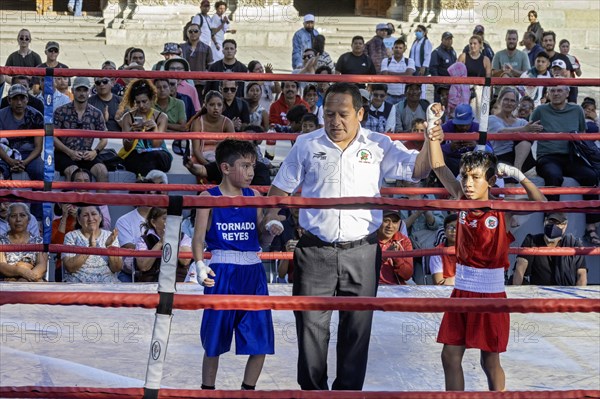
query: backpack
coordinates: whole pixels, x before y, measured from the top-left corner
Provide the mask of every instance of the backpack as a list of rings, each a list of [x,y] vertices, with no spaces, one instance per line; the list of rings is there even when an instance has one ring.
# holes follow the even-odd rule
[[[570,147],[573,154],[578,157],[582,159],[584,163],[591,167],[595,172],[598,179],[600,180],[600,148],[597,147],[594,142],[590,141],[578,140],[570,141]]]
[[[404,58],[404,59],[406,66],[407,70],[408,68],[409,62],[409,58],[407,57]],[[387,66],[389,69],[389,66],[393,57],[388,57],[387,60]]]

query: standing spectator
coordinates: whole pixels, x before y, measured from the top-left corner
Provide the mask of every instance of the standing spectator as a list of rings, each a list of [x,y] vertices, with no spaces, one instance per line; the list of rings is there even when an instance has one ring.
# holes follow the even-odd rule
[[[20,49],[10,54],[6,61],[5,66],[22,67],[36,67],[42,63],[41,57],[37,53],[30,49],[30,46],[32,38],[30,31],[27,29],[21,29],[17,36],[17,41]]]
[[[317,61],[318,59],[315,50],[311,49],[305,49],[304,52],[302,59],[303,59],[303,65],[301,69],[295,69],[291,72],[294,74],[315,74]],[[304,89],[309,83],[307,82],[299,82],[299,92],[303,93]]]
[[[448,68],[457,61],[457,54],[453,47],[453,34],[450,32],[445,32],[442,34],[441,45],[432,51],[429,69],[431,76],[450,76],[448,72]],[[434,102],[440,102],[439,95],[437,94],[439,85],[434,85]]]
[[[304,105],[308,110],[310,106],[298,95],[298,82],[291,81],[287,81],[281,83],[283,95],[280,96],[279,99],[272,104],[269,111],[269,124],[274,124],[288,126],[289,122],[286,117],[287,112],[295,105]]]
[[[530,285],[554,286],[587,286],[587,269],[584,255],[560,256],[530,256],[517,256],[512,283],[515,285],[522,285],[526,276]],[[565,214],[561,212],[547,214],[544,221],[544,233],[526,236],[521,246],[525,248],[538,248],[583,247],[582,241],[567,233],[568,220]]]
[[[365,116],[361,124],[364,128],[374,132],[383,133],[391,132],[395,129],[396,117],[395,113],[396,109],[391,103],[385,101],[388,88],[386,84],[373,84],[371,87],[371,99],[367,114]]]
[[[112,90],[113,84],[113,80],[106,77],[101,78],[95,78],[95,82],[96,94],[90,97],[88,101],[91,105],[100,110],[103,114],[104,119],[106,123],[107,130],[117,132],[122,130],[117,120],[119,119],[118,110],[122,98],[114,94]]]
[[[491,59],[481,51],[481,47],[484,42],[482,37],[478,35],[473,35],[469,40],[469,52],[464,52],[459,56],[458,61],[464,63],[467,68],[467,77],[491,77],[492,70]],[[474,99],[476,110],[476,115],[480,114],[479,109],[482,96],[483,86],[474,85],[472,89],[475,94]]]
[[[211,17],[210,24],[212,36],[211,49],[213,53],[213,58],[215,62],[223,58],[222,48],[225,37],[225,33],[235,34],[237,30],[229,28],[231,23],[228,16],[225,13],[227,9],[227,3],[224,1],[217,1],[214,6],[216,13]]]
[[[44,106],[43,101],[31,95],[30,90],[30,79],[26,76],[22,75],[18,75],[12,78],[12,84],[14,85],[18,84],[24,86],[27,92],[28,100],[27,106],[31,107],[39,112],[43,115],[44,111]],[[9,106],[8,96],[1,99],[0,106],[0,110]],[[67,78],[63,78],[61,79],[67,80]]]
[[[112,93],[118,96],[121,98],[124,92],[124,88],[115,78],[111,78],[112,82]],[[106,70],[117,70],[116,65],[115,63],[109,60],[107,60],[101,64],[101,69]]]
[[[154,84],[157,92],[156,102],[154,106],[155,109],[164,113],[167,115],[167,122],[166,131],[176,131],[180,132],[187,131],[186,123],[187,121],[185,110],[185,106],[183,101],[173,98],[170,94],[170,85],[168,79],[159,78],[154,80]]]
[[[559,49],[561,54],[566,56],[569,60],[573,68],[570,72],[570,77],[572,78],[581,77],[582,73],[581,64],[577,58],[569,53],[570,49],[570,42],[566,39],[562,39],[559,43]],[[578,92],[579,88],[576,86],[572,86],[570,92],[569,101],[573,102],[577,102]]]
[[[525,53],[517,49],[518,33],[516,30],[508,29],[505,37],[506,49],[501,50],[496,53],[492,61],[492,77],[520,77],[522,74],[530,69],[529,59]]]
[[[387,57],[388,57],[392,56],[393,52],[393,47],[395,42],[398,38],[392,35],[396,32],[394,24],[395,23],[389,22],[386,24],[388,28],[387,32],[387,36],[384,39],[384,44],[386,47],[387,53]]]
[[[395,110],[395,125],[394,132],[407,132],[412,125],[412,121],[416,119],[426,119],[426,111],[429,104],[428,100],[421,99],[421,85],[416,83],[411,83],[406,85],[406,96],[394,106]]]
[[[213,61],[213,55],[210,47],[206,44],[200,41],[200,29],[198,25],[194,24],[189,24],[187,30],[187,41],[179,46],[182,48],[182,57],[187,60],[191,71],[203,72],[208,70],[209,66]],[[199,98],[203,94],[206,82],[199,80],[194,80],[194,84],[196,88]]]
[[[237,44],[235,40],[231,39],[228,39],[223,42],[223,52],[224,58],[210,65],[209,70],[211,72],[233,72],[248,73],[248,68],[236,58],[237,48]],[[242,80],[238,81],[238,87],[236,96],[240,98],[244,98],[244,81]],[[218,81],[210,81],[208,86],[210,90],[219,90],[220,82]]]
[[[427,76],[429,73],[429,67],[431,59],[432,47],[431,41],[427,38],[427,28],[423,25],[418,25],[415,31],[415,40],[412,45],[410,50],[409,57],[415,61],[415,71],[414,76]],[[422,91],[425,95],[425,85],[422,85]]]
[[[402,223],[400,212],[389,210],[383,212],[383,218],[382,223],[377,232],[378,243],[382,251],[411,251],[413,248],[410,239],[399,230]],[[413,258],[382,258],[379,280],[379,284],[394,285],[406,285],[406,281],[412,278],[413,270]]]
[[[537,19],[538,16],[536,11],[535,10],[531,10],[528,14],[528,18],[530,22],[530,24],[527,29],[527,32],[531,32],[535,37],[535,43],[540,44],[541,44],[542,40],[542,36],[544,31],[540,23]]]
[[[432,255],[429,260],[429,266],[434,285],[448,285],[453,286],[455,281],[456,267],[456,254]],[[445,239],[437,246],[438,248],[455,247],[456,243],[456,236],[458,213],[451,213],[444,220],[444,235]]]
[[[522,119],[524,119],[528,121],[530,120],[530,116],[535,106],[533,99],[527,96],[523,96],[520,101],[517,110],[517,116]]]
[[[522,44],[524,45],[525,49],[524,51],[528,56],[530,62],[530,66],[534,65],[536,57],[541,52],[545,50],[541,45],[536,42],[535,35],[531,32],[525,32],[523,36]]]
[[[372,61],[375,66],[376,71],[379,75],[381,68],[381,64],[384,59],[387,58],[387,51],[384,42],[384,38],[388,36],[388,28],[387,24],[383,23],[376,24],[376,35],[367,42],[365,46],[365,53],[370,57]]]
[[[198,93],[194,86],[193,86],[184,79],[178,79],[177,92],[190,97],[194,106],[194,112],[197,112],[201,107]],[[191,71],[188,62],[184,59],[179,57],[175,57],[168,60],[164,62],[164,70],[177,72],[182,71]]]
[[[481,25],[477,25],[473,31],[473,35],[479,36],[481,38],[480,42],[480,51],[487,57],[492,60],[495,54],[491,46],[485,39],[485,28]],[[469,41],[469,45],[465,46],[463,50],[464,54],[471,52],[470,43]]]
[[[208,46],[211,46],[212,40],[212,35],[210,19],[211,19],[208,14],[210,10],[210,0],[201,0],[200,5],[200,13],[196,14],[191,20],[191,24],[197,25],[200,31],[200,41]],[[184,40],[188,41],[187,32],[188,25],[186,25],[184,29]]]
[[[46,274],[48,262],[48,255],[44,252],[21,251],[17,252],[0,252],[0,281],[21,281],[36,282],[43,281]],[[0,245],[39,244],[43,243],[42,238],[37,235],[32,235],[28,230],[29,223],[33,218],[27,205],[23,203],[13,203],[8,206],[8,220],[9,230],[5,234],[0,234]]]
[[[249,108],[248,104],[244,99],[237,96],[235,91],[239,90],[239,85],[234,81],[222,81],[221,87],[221,91],[224,101],[223,106],[223,115],[232,121],[236,132],[243,131],[250,123]]]
[[[262,127],[263,131],[267,131],[269,126],[269,117],[267,109],[264,108],[260,102],[263,86],[257,82],[249,82],[246,86],[246,95],[245,99],[249,106],[249,124]]]
[[[62,262],[65,269],[64,282],[83,283],[118,283],[117,273],[122,269],[123,261],[120,256],[112,256],[90,255],[70,253],[62,253]],[[66,233],[64,245],[99,248],[119,247],[118,230],[110,231],[103,229],[103,218],[98,206],[84,206],[77,209],[77,221],[76,230]]]
[[[177,92],[178,83],[178,79],[168,79],[169,84],[170,92],[171,97],[181,100],[184,104],[186,116],[186,121],[188,121],[193,117],[196,112],[194,108],[194,105],[190,96],[183,94]]]
[[[313,42],[313,49],[318,56],[316,67],[317,69],[323,66],[328,66],[333,72],[335,69],[335,65],[329,53],[325,51],[325,36],[319,34],[319,35],[315,36]]]
[[[143,49],[139,48],[132,48],[129,53],[129,60],[128,67],[129,67],[133,66],[130,64],[134,63],[139,67],[141,67],[141,70],[144,70],[145,60],[145,53]],[[124,69],[128,69],[126,66]]]
[[[324,109],[325,127],[309,134],[300,135],[285,159],[269,191],[269,196],[287,196],[301,187],[303,197],[320,198],[324,197],[341,198],[348,196],[379,196],[381,183],[385,176],[416,181],[429,173],[427,146],[420,153],[409,151],[400,143],[391,141],[387,136],[361,129],[360,122],[364,113],[360,91],[356,85],[345,83],[334,83],[326,93]],[[376,296],[381,254],[376,234],[382,220],[382,212],[374,209],[361,210],[307,209],[299,210],[299,225],[306,230],[294,251],[294,296]],[[373,312],[369,311],[340,311],[337,345],[337,375],[331,388],[335,390],[360,390],[363,386],[366,370]],[[298,366],[298,382],[303,390],[328,390],[327,365],[331,311],[295,311],[299,351]],[[326,179],[315,178],[314,172],[327,166],[336,172],[332,178],[340,184],[328,184]],[[265,221],[279,220],[278,209],[272,207],[265,216]],[[440,127],[436,125],[430,133],[434,139],[443,140]],[[340,156],[344,153],[357,156]],[[349,170],[353,170],[353,174],[345,174]]]
[[[83,14],[82,10],[83,4],[83,0],[69,0],[67,5],[67,9],[69,13],[71,13],[75,16],[82,16]]]
[[[146,79],[139,79],[132,82],[126,90],[123,101],[131,109],[123,117],[123,132],[165,132],[167,128],[168,118],[166,114],[154,108],[157,97],[157,91],[152,82]],[[172,157],[163,139],[123,139],[123,147],[118,155],[123,159],[123,163],[126,169],[136,174],[146,175],[150,170],[159,170],[166,173],[171,169]]]
[[[54,137],[56,170],[63,174],[69,181],[73,172],[80,167],[90,170],[98,182],[108,182],[108,172],[106,166],[97,158],[99,153],[106,147],[108,139],[100,139],[96,147],[92,149],[92,145],[95,139],[87,134],[83,137]],[[91,84],[87,77],[76,77],[72,86],[75,100],[55,110],[54,115],[54,124],[56,129],[72,129],[106,131],[106,124],[102,112],[88,102]]]
[[[322,107],[323,103],[324,95],[326,91],[329,87],[331,83],[329,82],[318,82],[317,85],[317,90],[318,98],[317,105]],[[335,72],[330,68],[326,66],[321,66],[316,69],[315,74],[327,74],[331,75]]]
[[[37,65],[37,67],[50,68],[68,68],[68,66],[59,62],[57,59],[59,54],[59,44],[54,41],[49,41],[46,45],[45,49],[46,59],[44,63]],[[41,82],[43,78],[38,77],[34,77],[33,80],[32,90],[34,95],[38,94],[42,91]]]
[[[303,28],[296,31],[293,37],[292,60],[292,68],[297,69],[302,67],[302,55],[305,49],[309,48],[313,48],[313,39],[320,33],[314,28],[315,24],[315,18],[313,14],[306,14],[303,19]]]
[[[262,95],[260,100],[260,104],[267,110],[270,108],[271,104],[274,100],[276,95],[281,92],[281,87],[279,82],[269,81],[256,82],[262,86]],[[273,74],[273,67],[270,63],[263,67],[263,65],[258,60],[252,60],[248,65],[248,69],[249,73],[264,73]]]
[[[0,235],[6,235],[10,229],[10,226],[8,220],[8,208],[10,204],[7,202],[0,202]],[[35,217],[30,219],[28,224],[27,229],[32,236],[40,236],[40,227],[38,222]]]
[[[159,54],[163,55],[164,59],[156,63],[152,68],[152,70],[163,70],[163,66],[165,61],[170,59],[174,57],[182,57],[182,50],[179,44],[170,42],[164,44],[163,51]]]
[[[585,98],[581,105],[584,111],[586,123],[586,133],[598,133],[599,129],[598,118],[595,101],[591,98]]]
[[[309,105],[308,111],[316,116],[318,121],[317,126],[322,127],[324,122],[323,119],[323,110],[322,106],[317,106],[318,98],[318,90],[316,84],[309,84],[304,90],[302,99]]]
[[[404,56],[404,52],[406,49],[406,43],[401,39],[397,39],[394,44],[393,49],[393,56],[383,60],[381,66],[381,75],[404,76],[412,76],[415,72],[414,60]],[[405,84],[401,83],[388,84],[388,91],[386,101],[394,105],[398,103],[404,96],[405,88]]]
[[[598,182],[598,177],[595,170],[589,166],[580,158],[572,155],[568,141],[543,140],[537,142],[537,163],[536,170],[539,176],[543,178],[546,186],[553,186],[560,187],[563,182],[563,176],[573,177],[581,186],[596,186]],[[539,106],[534,110],[531,116],[531,121],[539,121],[543,127],[543,132],[585,132],[586,126],[584,112],[579,105],[568,103],[569,86],[560,86],[552,87],[548,90],[550,102]],[[596,246],[600,246],[600,242],[596,230],[596,224],[600,219],[599,214],[587,213],[586,218],[586,233],[590,238],[591,243]],[[583,195],[583,200],[598,200],[598,195]],[[559,200],[559,195],[548,195],[548,200],[555,201]],[[544,35],[544,40],[548,37]]]
[[[364,53],[365,45],[363,36],[356,36],[352,38],[352,51],[342,54],[339,58],[336,64],[336,74],[374,75],[377,73],[375,66],[371,59]],[[356,85],[360,88],[365,88],[365,83],[361,83]]]
[[[542,45],[545,51],[548,55],[550,60],[551,66],[555,61],[560,60],[565,63],[565,69],[569,72],[566,77],[568,77],[574,72],[574,68],[568,56],[562,54],[555,51],[556,39],[556,34],[552,31],[544,31],[542,39]],[[570,87],[568,102],[577,103],[578,89],[575,85],[575,87]]]

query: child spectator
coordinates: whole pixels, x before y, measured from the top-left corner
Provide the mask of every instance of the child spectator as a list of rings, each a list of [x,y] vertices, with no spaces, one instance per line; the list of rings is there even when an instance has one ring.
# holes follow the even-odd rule
[[[448,254],[446,255],[437,255],[430,257],[429,262],[430,271],[433,279],[433,283],[437,285],[454,285],[456,270],[456,254]],[[444,220],[444,238],[437,248],[454,247],[456,243],[456,234],[458,214],[452,213],[447,216]]]
[[[466,84],[451,84],[448,97],[448,102],[446,115],[454,115],[454,111],[459,104],[469,104],[471,95],[470,86]],[[448,72],[451,77],[467,77],[467,69],[465,64],[461,62],[456,62],[448,68]]]
[[[268,295],[267,281],[263,265],[258,255],[262,245],[269,245],[275,235],[283,231],[282,223],[277,220],[264,225],[262,210],[249,207],[234,208],[199,208],[197,212],[192,248],[195,261],[185,280],[199,283],[205,286],[204,295],[234,294],[249,295]],[[201,330],[201,340],[205,351],[202,367],[202,389],[214,389],[220,355],[229,351],[234,330],[236,335],[236,354],[249,355],[242,386],[242,390],[254,390],[264,362],[265,354],[274,354],[274,333],[270,310],[252,311],[221,311],[206,309],[203,315]],[[254,197],[260,195],[258,191],[248,188],[253,177],[256,158],[255,148],[251,142],[226,139],[216,147],[216,160],[223,176],[220,184],[200,194],[205,197],[236,196]],[[205,242],[212,255],[209,267],[202,261]]]
[[[584,111],[586,124],[586,133],[598,133],[599,131],[598,117],[596,109],[596,104],[594,99],[588,97],[584,99],[581,105]]]
[[[509,268],[508,249],[510,244],[514,239],[508,229],[509,224],[504,212],[493,210],[462,210],[458,216],[456,251],[457,264],[455,286],[451,298],[506,298],[504,286],[504,272]],[[481,365],[487,377],[489,389],[493,391],[503,391],[505,387],[505,375],[500,362],[500,353],[505,352],[508,343],[510,323],[508,313],[459,313],[449,312],[444,314],[437,340],[445,345],[441,353],[447,391],[464,391],[464,376],[462,366],[462,359],[466,348],[476,348],[481,350]],[[432,168],[444,186],[454,198],[479,201],[491,200],[490,190],[498,177],[509,176],[514,178],[523,186],[530,200],[539,201],[546,201],[545,197],[533,183],[518,169],[504,164],[497,164],[496,156],[487,152],[477,151],[464,154],[460,163],[461,181],[456,180],[450,170],[446,167],[440,141],[432,141],[426,136]],[[428,126],[434,126],[439,123],[443,111],[440,104],[433,104],[428,110]]]
[[[550,62],[548,54],[542,51],[535,57],[535,66],[521,75],[521,78],[550,78],[552,77],[549,70]],[[534,107],[546,102],[545,96],[546,92],[545,88],[542,86],[520,86],[517,88],[522,95],[529,96],[534,102]]]
[[[302,117],[301,124],[301,130],[303,134],[305,133],[309,133],[319,128],[319,124],[318,117],[315,115],[311,113],[307,113]]]

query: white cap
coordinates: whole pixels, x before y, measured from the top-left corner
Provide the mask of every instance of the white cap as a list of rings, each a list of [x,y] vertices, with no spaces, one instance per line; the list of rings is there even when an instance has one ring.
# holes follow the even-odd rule
[[[313,23],[315,20],[315,18],[313,14],[306,14],[304,17],[304,21],[305,23],[308,22],[312,21]]]
[[[566,64],[563,60],[557,59],[553,61],[551,65],[552,68],[557,67],[562,68],[560,69],[565,69],[567,68]]]

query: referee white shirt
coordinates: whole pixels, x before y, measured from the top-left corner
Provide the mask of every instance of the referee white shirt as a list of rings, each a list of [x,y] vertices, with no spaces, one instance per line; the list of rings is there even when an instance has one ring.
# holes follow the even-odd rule
[[[393,72],[398,73],[404,73],[408,69],[416,70],[415,66],[415,62],[412,58],[407,58],[403,56],[400,61],[396,61],[394,57],[383,59],[381,65],[381,74],[385,71]],[[405,84],[388,84],[388,94],[390,95],[399,96],[405,93]],[[408,60],[408,65],[406,64],[406,60]]]
[[[390,178],[411,181],[419,181],[412,178],[418,150],[409,150],[399,141],[393,141],[387,136],[361,128],[357,135],[344,151],[329,138],[324,128],[300,136],[281,165],[279,172],[273,182],[274,186],[287,193],[292,193],[302,186],[302,196],[309,198],[379,197],[383,178]],[[349,210],[331,209],[311,209],[301,208],[299,214],[299,225],[325,242],[341,242],[358,240],[376,231],[382,223],[382,211],[374,209],[353,209]]]

